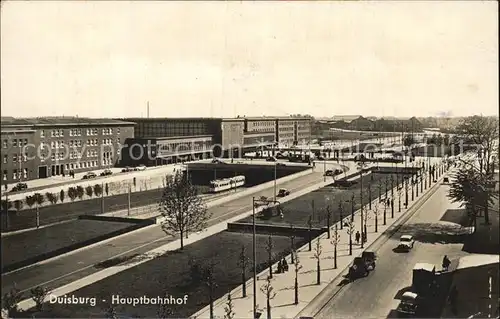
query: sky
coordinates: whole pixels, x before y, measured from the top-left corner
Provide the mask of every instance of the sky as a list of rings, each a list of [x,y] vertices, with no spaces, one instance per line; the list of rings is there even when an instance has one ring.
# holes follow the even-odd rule
[[[1,1],[1,116],[139,117],[147,115],[147,102],[150,106],[150,117],[218,117],[305,114],[324,117],[354,114],[369,116],[465,116],[475,114],[498,115],[498,2],[465,1],[307,2],[257,2],[77,1]]]

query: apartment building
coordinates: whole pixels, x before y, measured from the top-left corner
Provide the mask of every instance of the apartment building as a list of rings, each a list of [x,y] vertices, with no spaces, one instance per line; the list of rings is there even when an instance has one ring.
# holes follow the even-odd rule
[[[101,169],[115,166],[120,160],[122,147],[126,139],[134,136],[134,123],[104,119],[98,119],[67,117],[56,117],[54,118],[2,118],[1,127],[2,151],[2,183],[6,184],[27,180],[67,174],[71,171],[78,172]]]

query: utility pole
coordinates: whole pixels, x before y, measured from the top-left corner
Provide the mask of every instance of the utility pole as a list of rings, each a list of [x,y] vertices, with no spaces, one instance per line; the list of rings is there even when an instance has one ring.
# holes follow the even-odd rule
[[[129,182],[128,187],[128,207],[127,205],[128,209],[128,216],[130,216],[131,206],[131,186]]]
[[[102,182],[101,185],[101,191],[102,189],[101,194],[101,214],[104,214],[104,195],[105,191],[104,186],[104,182]]]

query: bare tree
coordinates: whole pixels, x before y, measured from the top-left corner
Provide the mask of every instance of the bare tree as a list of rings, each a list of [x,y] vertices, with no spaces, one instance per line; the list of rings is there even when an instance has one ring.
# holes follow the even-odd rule
[[[106,196],[109,196],[109,187],[108,183],[105,183],[104,192],[105,190]]]
[[[234,311],[231,295],[229,292],[227,299],[226,306],[224,309],[225,312],[224,319],[234,319],[235,312]]]
[[[291,249],[291,262],[293,265],[294,261],[294,255],[293,253],[295,249],[295,241],[294,226],[292,225],[290,225],[291,229],[290,239]]]
[[[401,202],[402,192],[403,192],[402,188],[398,186],[397,190],[398,198],[398,212],[401,212]]]
[[[243,244],[242,247],[239,257],[238,261],[238,265],[241,269],[242,289],[242,296],[244,299],[247,295],[246,290],[246,272],[249,266],[250,262],[250,258],[247,257],[246,254],[245,246]]]
[[[378,217],[380,214],[380,202],[376,200],[373,206],[372,212],[375,218],[375,233],[379,232],[378,231]]]
[[[367,229],[367,224],[368,222],[371,218],[370,213],[369,215],[368,210],[365,210],[365,213],[363,215],[363,219],[362,217],[363,223],[363,229],[362,234],[365,234],[367,241],[367,234],[368,236]],[[363,239],[362,237],[362,241],[363,243]]]
[[[338,231],[338,227],[336,224],[335,226],[333,235],[331,239],[331,242],[334,247],[333,255],[334,263],[334,269],[337,269],[337,251],[338,245],[340,242],[340,235]]]
[[[292,253],[295,257],[294,269],[295,271],[294,290],[294,303],[296,306],[299,302],[299,292],[298,275],[299,271],[303,268],[301,264],[300,265],[300,260],[298,256],[298,254],[296,250],[295,249],[293,253]]]
[[[21,200],[15,200],[13,204],[14,204],[15,209],[19,212],[23,207],[23,201]]]
[[[40,207],[45,202],[45,198],[42,194],[38,193],[34,193],[36,194],[33,194],[34,200],[38,207]]]
[[[30,291],[32,300],[34,301],[36,306],[35,307],[37,311],[42,311],[43,309],[44,303],[46,298],[48,294],[48,290],[44,287],[38,286],[36,288],[32,288]]]
[[[184,178],[180,171],[173,176],[167,178],[159,206],[162,215],[165,219],[162,223],[162,229],[167,235],[180,234],[180,249],[184,249],[184,235],[190,232],[195,232],[204,229],[208,220],[211,216],[198,193],[198,189],[192,185],[188,179]]]
[[[347,233],[349,236],[349,255],[352,255],[352,248],[353,244],[352,237],[355,231],[355,224],[353,220],[349,220],[347,223],[347,227],[346,229]]]
[[[314,251],[314,258],[316,259],[317,265],[317,283],[315,284],[320,285],[321,283],[321,264],[320,266],[322,251],[322,247],[319,237],[316,242],[315,248]]]
[[[271,306],[271,300],[275,299],[276,294],[273,287],[271,282],[272,278],[271,276],[267,276],[266,283],[261,287],[261,291],[265,294],[266,298],[267,318],[268,319],[272,319],[271,312],[272,307]]]
[[[312,218],[313,217],[309,216],[308,223],[308,245],[309,251],[312,251]]]
[[[77,195],[78,197],[75,187],[70,187],[68,190],[68,196],[72,202],[73,201],[77,198]]]
[[[387,197],[385,201],[384,199],[383,206],[384,207],[383,214],[383,224],[384,226],[388,223],[386,221],[387,209],[390,204],[390,202],[388,198]]]
[[[327,226],[327,238],[330,239],[331,237],[331,227],[332,211],[329,204],[328,206],[327,204],[326,208]]]
[[[343,227],[344,210],[342,203],[342,198],[341,198],[338,203],[338,207],[340,222],[340,228],[342,231]]]
[[[215,275],[215,268],[216,264],[214,255],[208,262],[208,264],[204,265],[199,262],[195,260],[190,260],[190,275],[192,283],[203,283],[207,288],[207,292],[209,297],[210,315],[210,319],[214,318],[214,291],[217,286]]]
[[[272,264],[273,254],[273,250],[274,246],[273,242],[272,237],[270,234],[266,243],[266,250],[268,254],[268,259],[269,275],[272,279],[273,277]]]
[[[93,187],[89,185],[89,186],[86,187],[85,190],[86,195],[90,198],[93,196]]]

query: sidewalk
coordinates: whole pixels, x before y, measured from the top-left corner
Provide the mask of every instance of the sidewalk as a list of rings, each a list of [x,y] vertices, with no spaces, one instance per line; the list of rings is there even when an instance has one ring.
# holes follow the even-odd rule
[[[364,244],[364,249],[357,245],[353,244],[353,254],[349,256],[349,237],[346,226],[340,231],[340,222],[332,226],[331,235],[334,236],[334,230],[336,225],[338,230],[339,242],[337,246],[337,268],[334,269],[333,253],[334,247],[326,233],[312,241],[312,251],[308,251],[308,244],[298,249],[298,258],[302,267],[299,272],[299,303],[294,305],[294,296],[295,265],[291,264],[291,256],[286,258],[290,268],[288,272],[274,275],[271,284],[276,295],[271,301],[272,311],[272,318],[295,318],[300,312],[300,316],[311,316],[316,310],[316,305],[306,308],[332,280],[336,284],[342,277],[353,258],[361,254],[363,250],[374,250],[383,243],[383,239],[388,237],[382,234],[399,223],[406,221],[419,207],[417,203],[423,203],[426,198],[430,197],[437,188],[444,174],[442,174],[435,183],[422,194],[408,205],[408,209],[402,208],[401,214],[397,212],[397,203],[395,206],[394,219],[391,219],[391,211],[387,211],[387,225],[383,226],[383,207],[378,218],[378,233],[374,232],[375,228],[374,217],[371,210],[367,222],[368,241]],[[230,292],[233,302],[234,318],[253,318],[253,278],[247,282],[247,298],[242,298],[241,286]],[[262,314],[261,318],[266,318],[266,299],[262,290],[268,275],[268,269],[257,275],[257,308]],[[224,309],[227,305],[227,294],[214,303],[214,318],[223,318],[225,313]],[[321,270],[321,280],[320,285],[316,285],[316,268],[317,260],[314,256],[318,240],[319,240],[322,252],[320,256]],[[191,317],[195,318],[210,318],[209,305]],[[354,216],[355,232],[360,230],[361,216],[358,211]],[[347,216],[344,221],[349,221],[351,217]],[[277,270],[277,263],[272,267]]]

